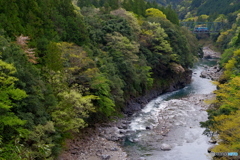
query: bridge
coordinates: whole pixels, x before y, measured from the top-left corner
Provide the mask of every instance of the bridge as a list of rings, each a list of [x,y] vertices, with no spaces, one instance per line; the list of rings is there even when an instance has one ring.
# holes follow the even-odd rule
[[[180,25],[185,27],[189,29],[188,30],[192,31],[194,33],[218,33],[222,30],[224,26],[222,22],[180,22]]]

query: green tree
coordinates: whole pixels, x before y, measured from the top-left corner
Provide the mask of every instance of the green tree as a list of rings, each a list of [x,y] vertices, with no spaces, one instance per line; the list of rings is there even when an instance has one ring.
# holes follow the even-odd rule
[[[63,91],[57,94],[58,99],[59,97],[59,102],[52,112],[52,117],[55,124],[57,128],[61,130],[61,132],[66,133],[74,133],[79,132],[79,129],[86,127],[87,123],[83,120],[89,116],[89,112],[93,112],[94,110],[93,104],[90,102],[94,99],[97,99],[93,96],[82,96],[82,94],[78,91],[74,89],[70,89],[69,91]]]
[[[175,10],[172,9],[171,5],[167,6],[166,8],[162,8],[163,13],[167,16],[165,17],[174,24],[179,25],[179,22],[178,15],[175,11]]]
[[[58,43],[50,42],[47,47],[47,49],[45,57],[44,56],[46,66],[47,68],[56,72],[58,71],[62,71],[63,67],[63,59],[61,51],[57,44]]]
[[[135,35],[136,38],[137,36],[140,32],[140,26],[138,22],[138,20],[134,14],[125,10],[125,9],[120,8],[120,9],[115,10],[110,12],[110,14],[111,14],[122,17],[126,19],[130,27],[130,29],[131,27]]]
[[[166,40],[168,36],[165,32],[166,31],[162,28],[160,23],[151,22],[145,23],[142,30],[142,42],[144,42],[148,43],[143,45],[149,46],[154,53],[157,54],[170,53],[172,52],[172,49],[168,41]]]
[[[239,151],[240,147],[239,142],[239,134],[236,133],[238,133],[240,129],[239,124],[239,112],[240,84],[240,77],[238,76],[233,78],[227,83],[219,85],[219,90],[215,91],[217,97],[215,103],[215,105],[219,106],[211,118],[212,122],[213,122],[211,126],[207,126],[214,132],[218,132],[219,134],[218,139],[219,137],[219,145],[216,146],[213,151],[216,152],[226,152]]]
[[[224,76],[227,80],[228,79],[231,77],[236,76],[234,75],[239,75],[240,71],[239,73],[240,65],[239,67],[240,55],[240,49],[237,50],[233,52],[233,56],[230,60],[229,58],[229,61],[225,64],[224,69],[225,67]]]
[[[166,16],[163,12],[158,9],[154,8],[150,8],[146,10],[146,15],[152,17],[157,17],[166,18]]]
[[[240,121],[239,120],[240,113],[238,110],[236,113],[229,115],[221,115],[214,117],[214,124],[212,128],[210,129],[213,129],[211,130],[219,133],[218,140],[219,142],[217,146],[213,148],[213,150],[211,151],[218,152],[238,152],[240,149],[240,140],[239,142],[240,137],[238,133],[240,132],[240,128],[239,125]]]
[[[27,130],[23,128],[25,121],[19,118],[12,110],[16,107],[16,103],[26,97],[27,97],[26,92],[20,89],[15,87],[15,83],[18,79],[12,75],[16,72],[16,68],[12,65],[0,60],[0,113],[1,117],[0,122],[1,125],[0,130],[0,135],[2,144],[0,144],[2,150],[0,151],[1,157],[6,158],[8,158],[16,156],[17,152],[11,144],[14,145],[14,141],[19,137],[24,137],[28,134]]]

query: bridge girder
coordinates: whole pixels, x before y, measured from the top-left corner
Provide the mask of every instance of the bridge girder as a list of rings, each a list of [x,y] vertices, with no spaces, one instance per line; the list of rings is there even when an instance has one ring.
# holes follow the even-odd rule
[[[220,32],[223,28],[223,23],[221,22],[180,22],[180,25],[185,27],[189,29],[188,30],[192,31],[194,33],[199,33],[199,32],[194,29],[197,27],[207,27],[208,29],[207,31],[201,32],[200,33],[216,33]]]

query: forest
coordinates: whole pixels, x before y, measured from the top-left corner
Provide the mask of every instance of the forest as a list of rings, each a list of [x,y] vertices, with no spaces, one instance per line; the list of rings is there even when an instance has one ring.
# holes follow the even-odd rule
[[[66,139],[71,139],[85,128],[94,124],[109,121],[117,117],[123,116],[123,111],[129,101],[135,98],[146,94],[152,90],[165,88],[191,68],[201,52],[196,36],[183,27],[179,26],[179,21],[196,21],[223,22],[227,26],[218,34],[208,35],[216,46],[223,52],[220,64],[224,70],[224,74],[218,84],[217,97],[209,111],[209,120],[201,123],[203,127],[207,128],[208,133],[218,133],[221,141],[214,152],[240,151],[239,133],[240,129],[239,123],[240,55],[240,17],[239,2],[234,0],[215,1],[209,0],[193,1],[181,0],[162,1],[126,0],[121,1],[115,0],[81,0],[77,1],[67,0],[0,0],[0,7],[0,93],[0,160],[12,159],[16,160],[29,159],[55,159],[62,150]],[[220,9],[208,8],[214,3],[219,3]]]
[[[15,159],[55,159],[62,149],[66,139],[72,138],[86,127],[96,123],[108,121],[116,117],[121,117],[123,109],[129,100],[145,94],[153,89],[164,88],[176,80],[176,75],[180,76],[190,68],[198,56],[199,48],[196,38],[185,29],[180,27],[177,14],[170,6],[164,7],[153,2],[125,0],[121,2],[112,0],[105,1],[89,0],[74,1],[68,0],[0,0],[0,7],[0,87],[0,124],[0,160]]]
[[[216,140],[218,141],[218,145],[212,149],[213,152],[232,152],[234,151],[239,153],[240,149],[239,133],[240,129],[239,122],[239,110],[240,81],[240,26],[240,12],[239,7],[240,3],[239,1],[231,0],[214,1],[212,0],[194,0],[190,1],[183,1],[177,5],[176,9],[178,14],[182,21],[191,22],[220,22],[224,25],[220,33],[211,33],[209,36],[212,42],[222,53],[219,63],[220,67],[225,71],[218,82],[214,82],[217,86],[218,89],[215,91],[216,99],[210,100],[212,102],[211,106],[208,110],[208,120],[205,122],[201,122],[202,127],[206,128],[205,133],[210,136],[215,135]],[[214,157],[214,159],[232,159],[225,157]]]
[[[239,133],[240,129],[239,113],[240,83],[240,26],[240,11],[238,6],[240,5],[239,1],[231,0],[216,1],[208,0],[194,0],[187,3],[181,3],[184,5],[179,5],[177,9],[180,17],[183,17],[182,21],[213,22],[222,22],[224,27],[222,28],[220,33],[211,33],[209,36],[212,42],[222,53],[219,63],[220,67],[225,71],[218,82],[214,82],[217,86],[218,89],[214,92],[216,96],[216,99],[210,100],[212,102],[211,106],[208,110],[208,120],[205,122],[201,122],[202,127],[206,128],[205,133],[210,136],[215,135],[216,140],[218,141],[218,145],[211,150],[214,152],[234,152],[234,151],[239,153],[240,149]],[[223,159],[232,159],[225,157],[214,157],[214,159]],[[181,9],[185,11],[181,13]]]

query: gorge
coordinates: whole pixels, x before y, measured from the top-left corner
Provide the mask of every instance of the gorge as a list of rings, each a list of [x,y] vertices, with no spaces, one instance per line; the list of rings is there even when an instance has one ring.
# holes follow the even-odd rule
[[[199,160],[207,160],[210,155],[207,153],[207,149],[213,145],[208,142],[210,138],[203,134],[205,129],[200,127],[200,121],[207,121],[207,113],[206,111],[209,106],[205,101],[215,98],[212,92],[217,88],[213,83],[212,85],[211,79],[201,78],[201,73],[209,71],[208,67],[216,66],[217,59],[208,59],[204,58],[198,61],[192,69],[192,79],[190,84],[181,89],[163,94],[151,101],[139,111],[135,111],[134,114],[118,121],[96,127],[94,130],[88,132],[88,138],[83,140],[74,140],[69,142],[69,150],[66,151],[59,160],[68,159],[66,158],[75,159],[100,160],[100,159],[121,160],[125,159],[134,160],[170,160],[174,159],[185,160],[190,160],[194,159]],[[204,50],[205,56],[211,52],[211,55],[215,56],[219,53],[216,53],[209,48]],[[102,147],[96,147],[100,145]]]
[[[215,147],[210,150],[216,153],[229,152],[240,153],[240,106],[239,102],[240,94],[240,0],[234,0],[123,0],[0,0],[0,160],[81,160],[86,159],[90,160],[159,159],[197,159],[193,155],[200,159],[210,158],[206,151],[211,145],[207,142],[217,142]],[[198,31],[193,33],[188,25],[182,26],[183,23],[188,24],[193,28],[205,28],[207,32]],[[207,135],[212,135],[217,132],[215,139],[211,141],[208,136],[201,135],[205,127]],[[213,157],[214,160],[230,159],[233,157]],[[221,24],[221,28],[214,30],[215,24]]]

